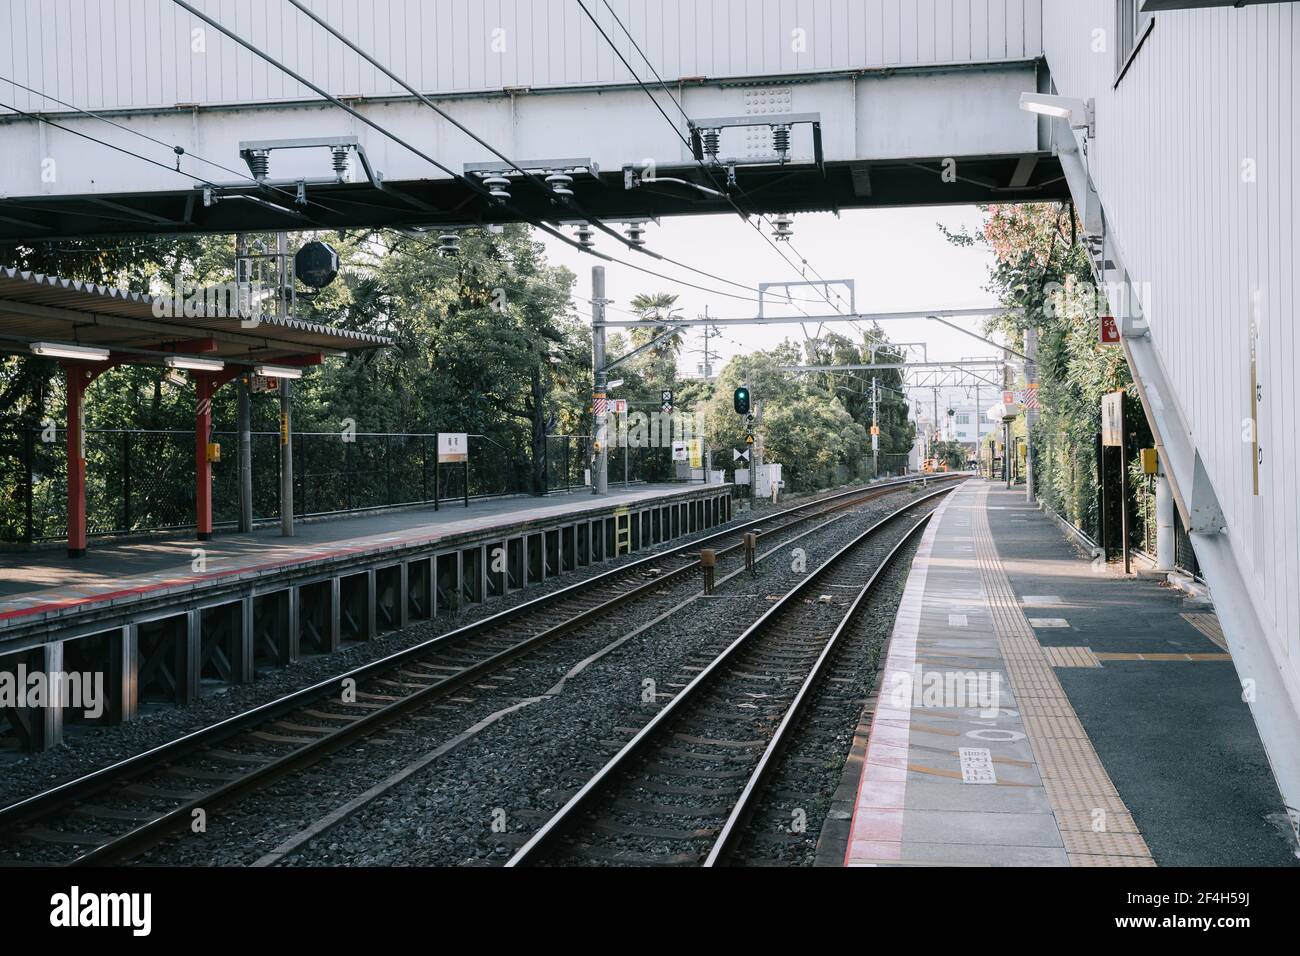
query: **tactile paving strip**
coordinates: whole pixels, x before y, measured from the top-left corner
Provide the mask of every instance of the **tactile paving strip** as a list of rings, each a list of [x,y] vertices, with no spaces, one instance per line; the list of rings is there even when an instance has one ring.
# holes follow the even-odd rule
[[[986,510],[989,487],[980,488],[978,503],[972,510],[977,559],[995,629],[1034,755],[1072,866],[1155,866],[1154,861],[1053,671],[1053,666],[1030,626],[1001,563],[989,525]]]
[[[1096,668],[1101,667],[1101,663],[1090,647],[1082,646],[1077,647],[1055,646],[1050,646],[1045,649],[1049,663],[1055,667],[1073,667]]]

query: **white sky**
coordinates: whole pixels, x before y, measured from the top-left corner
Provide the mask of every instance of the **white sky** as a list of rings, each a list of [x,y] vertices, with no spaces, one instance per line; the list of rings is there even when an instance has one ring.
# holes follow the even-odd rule
[[[985,290],[993,253],[980,243],[966,249],[950,245],[935,223],[977,233],[983,224],[980,212],[973,205],[844,211],[838,218],[830,213],[795,215],[792,246],[782,246],[796,264],[803,255],[822,277],[855,279],[858,312],[872,312],[996,306],[995,298]],[[647,248],[756,289],[758,283],[799,279],[792,266],[737,215],[668,218],[646,230]],[[686,316],[709,315],[732,318],[756,315],[756,304],[677,285],[615,263],[606,263],[606,293],[616,308],[626,309],[636,293],[675,292]],[[930,360],[991,356],[996,350],[941,324],[924,320],[894,320],[881,325],[892,341],[927,343]],[[772,347],[787,337],[799,342],[804,334],[799,325],[722,327],[723,338],[711,340],[725,363],[734,354]],[[581,311],[589,311],[592,266],[600,261],[548,236],[541,235],[551,261],[570,267],[579,276],[575,293]],[[687,281],[743,295],[742,291],[629,250],[597,231],[596,249]],[[693,376],[701,356],[695,351],[683,356],[682,373]],[[691,329],[685,349],[700,349],[702,342],[698,329]],[[826,328],[857,338],[854,326],[839,322]],[[982,319],[957,320],[978,334]],[[818,298],[812,288],[793,291],[796,297]],[[802,302],[802,308],[812,313],[833,311]],[[986,406],[997,400],[991,389],[980,396]],[[966,390],[957,390],[943,401],[961,401]],[[610,311],[610,319],[628,319],[625,313]]]

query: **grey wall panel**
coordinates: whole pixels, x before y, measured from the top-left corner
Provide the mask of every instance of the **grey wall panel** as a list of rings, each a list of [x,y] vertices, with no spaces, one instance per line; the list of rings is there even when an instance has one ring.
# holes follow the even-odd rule
[[[1231,544],[1268,632],[1275,658],[1300,701],[1300,488],[1296,457],[1296,423],[1300,421],[1300,390],[1294,370],[1300,351],[1296,333],[1296,275],[1300,262],[1293,219],[1297,200],[1293,157],[1300,151],[1297,52],[1300,47],[1300,11],[1295,3],[1160,13],[1124,76],[1116,83],[1114,4],[1108,0],[1048,0],[1043,9],[1043,41],[1054,81],[1062,94],[1096,98],[1098,134],[1089,146],[1088,163],[1132,276],[1148,290],[1142,301],[1157,349],[1226,516]],[[1252,447],[1245,430],[1250,416],[1250,323],[1252,310],[1258,317],[1259,429],[1263,455],[1258,496],[1253,492]],[[1106,30],[1107,49],[1094,52],[1095,30]]]
[[[1038,56],[1039,0],[612,0],[611,5],[663,79],[773,75]],[[0,73],[58,99],[86,108],[168,108],[180,104],[229,104],[315,98],[311,92],[167,0],[0,0],[0,30],[13,40],[0,46]],[[419,89],[440,93],[500,90],[508,86],[540,88],[632,82],[633,77],[575,0],[311,0],[310,7]],[[194,0],[195,6],[333,93],[359,97],[400,94],[401,88],[282,0]],[[653,72],[600,0],[586,0],[588,8],[639,76],[653,81]],[[20,108],[57,112],[58,103],[0,83],[0,94]]]

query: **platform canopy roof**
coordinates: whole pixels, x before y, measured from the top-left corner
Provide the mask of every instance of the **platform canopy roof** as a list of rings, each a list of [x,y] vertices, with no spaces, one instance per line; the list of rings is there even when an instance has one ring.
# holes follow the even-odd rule
[[[255,328],[235,315],[207,313],[192,316],[176,315],[176,303],[171,296],[158,297],[76,280],[0,267],[0,352],[29,355],[31,343],[56,343],[110,349],[114,361],[135,364],[163,364],[167,355],[200,355],[237,365],[281,361],[290,364],[315,364],[323,356],[390,346],[391,340],[379,335],[319,325],[292,318],[260,316]]]

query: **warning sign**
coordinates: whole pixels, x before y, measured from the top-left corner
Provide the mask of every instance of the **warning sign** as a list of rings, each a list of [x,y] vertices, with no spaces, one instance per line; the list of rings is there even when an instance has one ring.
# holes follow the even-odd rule
[[[1100,323],[1100,343],[1104,345],[1117,345],[1121,342],[1121,337],[1118,325],[1114,316],[1104,315],[1099,317]]]

